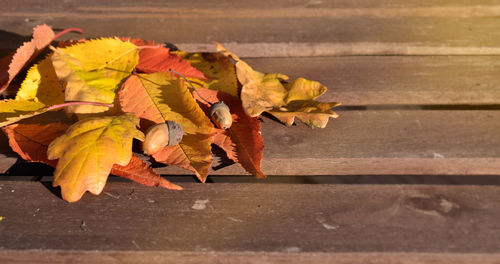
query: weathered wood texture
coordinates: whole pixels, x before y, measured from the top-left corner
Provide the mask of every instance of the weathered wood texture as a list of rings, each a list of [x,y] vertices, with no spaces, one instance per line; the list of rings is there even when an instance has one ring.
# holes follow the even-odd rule
[[[403,105],[435,105],[464,104],[469,105],[498,104],[500,100],[500,57],[495,56],[349,56],[347,57],[282,58],[254,58],[245,60],[255,69],[264,72],[277,72],[286,74],[292,78],[303,77],[321,82],[329,88],[328,92],[317,100],[325,101],[340,101],[343,106],[386,105],[390,104]]]
[[[302,124],[292,127],[286,127],[271,119],[264,118],[262,132],[265,146],[262,167],[264,173],[270,175],[426,175],[500,175],[500,133],[500,111],[432,110],[371,110],[369,111],[343,111],[338,119],[333,119],[325,129],[311,129]],[[248,174],[236,164],[211,172],[215,175],[243,175]],[[14,164],[17,155],[9,150],[4,137],[3,154],[10,158],[1,159],[2,168],[7,169]],[[156,168],[161,174],[192,174],[192,172],[176,167]]]
[[[101,196],[86,195],[79,203],[69,204],[52,194],[50,189],[37,182],[0,182],[0,216],[4,217],[0,224],[0,260],[4,263],[20,258],[50,261],[59,258],[83,262],[87,259],[130,262],[124,257],[142,258],[156,262],[176,256],[180,258],[180,263],[193,263],[193,259],[206,258],[207,263],[230,263],[238,259],[256,263],[261,259],[265,263],[304,260],[325,262],[338,258],[344,263],[423,263],[429,260],[463,263],[495,263],[500,249],[500,186],[490,186],[327,185],[251,184],[186,184],[183,192],[141,186],[133,183],[109,183]],[[15,250],[33,250],[23,257]],[[76,250],[78,258],[71,258],[69,250]],[[218,254],[229,259],[221,260]],[[247,258],[256,256],[253,262]],[[98,254],[92,250],[103,252]]]
[[[0,15],[0,28],[5,34],[12,33],[24,36],[30,35],[32,27],[38,24],[46,23],[56,28],[80,27],[86,31],[85,37],[97,37],[113,35],[132,36],[181,44],[182,48],[193,49],[206,48],[211,41],[234,42],[232,48],[242,56],[314,56],[360,54],[499,54],[500,34],[497,29],[500,3],[493,1],[414,1],[410,3],[402,0],[386,1],[305,1],[283,0],[271,3],[267,1],[253,1],[246,3],[242,1],[175,1],[164,2],[152,1],[88,1],[46,1],[38,3],[31,1],[16,1],[16,4],[3,0]],[[9,40],[4,38],[0,46],[16,46]]]

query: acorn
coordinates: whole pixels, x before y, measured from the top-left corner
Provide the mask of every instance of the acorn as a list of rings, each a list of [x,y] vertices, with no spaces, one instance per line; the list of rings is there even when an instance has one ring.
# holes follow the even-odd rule
[[[210,115],[213,121],[216,125],[218,127],[222,129],[227,129],[231,127],[232,123],[232,118],[229,107],[223,102],[221,101],[213,104],[210,108]]]
[[[152,126],[147,130],[143,144],[142,143],[143,152],[148,155],[152,155],[161,149],[166,146],[173,146],[179,143],[182,139],[184,132],[182,126],[178,123],[174,121],[167,121],[164,123],[159,123]]]

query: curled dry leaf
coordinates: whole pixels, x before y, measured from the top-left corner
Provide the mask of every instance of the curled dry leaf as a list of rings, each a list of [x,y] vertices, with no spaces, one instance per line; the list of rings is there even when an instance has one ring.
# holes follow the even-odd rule
[[[254,70],[247,64],[237,56],[226,49],[217,42],[217,50],[230,57],[236,60],[236,65],[237,78],[242,85],[241,96],[240,96],[245,113],[251,116],[259,116],[262,112],[266,111],[275,116],[281,121],[288,125],[293,125],[295,116],[311,127],[325,127],[330,117],[336,118],[338,115],[330,109],[340,104],[336,102],[318,102],[314,100],[326,92],[327,88],[318,82],[299,78],[290,83],[282,83],[288,80],[287,76],[280,74],[265,74]]]
[[[139,118],[132,114],[125,114],[120,116],[108,116],[84,119],[74,124],[67,130],[65,134],[52,141],[48,148],[47,154],[49,159],[59,159],[57,165],[54,175],[53,186],[60,186],[63,199],[70,202],[78,201],[87,190],[94,194],[99,194],[103,189],[113,164],[124,166],[128,164],[132,156],[132,138],[143,140],[144,134],[135,128],[139,122]]]
[[[70,46],[63,48],[57,48],[52,55],[52,62],[59,80],[64,83],[65,89],[65,101],[81,101],[105,103],[109,104],[113,103],[116,91],[123,80],[130,75],[132,71],[138,62],[138,47],[129,42],[125,42],[116,38],[104,38],[102,39],[92,40]],[[99,106],[87,105],[79,105],[70,107],[65,110],[70,113],[95,113],[107,111],[108,108]]]

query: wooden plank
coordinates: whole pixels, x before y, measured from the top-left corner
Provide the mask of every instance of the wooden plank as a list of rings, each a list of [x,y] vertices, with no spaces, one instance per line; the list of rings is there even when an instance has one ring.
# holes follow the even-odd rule
[[[318,99],[322,101],[339,101],[344,106],[363,105],[423,105],[464,104],[468,105],[481,104],[497,104],[500,100],[500,80],[498,76],[500,69],[500,60],[495,56],[452,56],[448,57],[438,56],[351,56],[347,57],[284,58],[251,58],[244,60],[255,69],[264,72],[277,72],[286,74],[292,78],[303,77],[321,82],[329,88],[328,92]]]
[[[325,129],[311,129],[302,124],[292,127],[286,127],[275,121],[265,118],[262,124],[262,133],[265,145],[262,169],[265,174],[272,175],[442,175],[500,175],[500,155],[497,151],[500,147],[500,111],[477,111],[455,110],[442,111],[424,110],[382,110],[380,111],[342,111],[338,119],[331,120]],[[247,175],[245,171],[237,165],[232,165],[210,172],[214,175]],[[177,175],[192,174],[192,172],[179,168],[170,166],[157,168],[157,171],[163,174]],[[2,159],[4,168],[13,165],[14,159]],[[4,145],[5,155],[12,156],[12,152]]]
[[[492,264],[500,251],[500,186],[334,185],[242,184],[185,184],[186,191],[171,191],[128,183],[109,183],[101,196],[85,195],[79,203],[68,204],[53,194],[51,189],[38,182],[0,182],[0,195],[2,202],[0,215],[4,217],[0,224],[0,260],[11,260],[19,255],[20,250],[29,250],[25,260],[43,255],[69,257],[64,252],[78,251],[78,256],[111,261],[115,255],[119,260],[130,255],[158,261],[176,255],[187,262],[206,257],[209,263],[216,262],[218,252],[234,260],[250,260],[257,255],[256,259],[299,262],[307,256],[328,261],[339,255],[346,264],[380,255],[385,262],[374,261],[369,263],[423,263],[427,260],[442,260],[446,263],[484,260]]]
[[[86,37],[97,37],[114,35],[139,37],[159,41],[169,41],[187,49],[203,47],[213,41],[252,44],[232,47],[243,56],[313,56],[363,54],[482,54],[500,54],[500,34],[497,30],[497,18],[500,14],[500,4],[489,1],[461,1],[451,4],[444,1],[422,1],[408,4],[404,1],[383,1],[375,4],[364,1],[349,3],[345,1],[322,1],[305,3],[289,0],[270,5],[265,1],[249,4],[239,1],[232,3],[215,1],[161,4],[154,2],[143,2],[139,5],[133,1],[107,2],[105,6],[100,2],[72,2],[62,5],[56,1],[42,5],[24,4],[5,2],[0,13],[0,23],[8,32],[24,36],[31,34],[31,28],[38,24],[47,23],[56,28],[79,27],[84,28]],[[9,40],[2,40],[0,46],[9,47],[15,45]],[[133,24],[127,28],[122,25]]]
[[[271,253],[259,252],[218,252],[214,253],[206,252],[144,251],[95,251],[73,250],[5,250],[0,252],[0,260],[6,263],[34,263],[43,264],[72,263],[132,263],[136,264],[171,263],[187,264],[210,263],[222,264],[243,263],[266,264],[283,263],[318,264],[322,263],[351,264],[359,263],[372,264],[388,264],[392,263],[403,264],[421,264],[430,263],[453,264],[479,264],[498,263],[499,254],[462,254],[410,253],[325,253],[287,253],[275,252]]]
[[[351,111],[341,112],[339,118],[331,121],[326,128],[313,130],[301,124],[294,127],[284,127],[277,122],[264,119],[262,132],[265,146],[262,167],[265,174],[272,175],[401,175],[405,174],[416,175],[498,175],[500,171],[500,158],[497,150],[500,145],[500,136],[496,132],[500,127],[500,111],[423,111],[401,110],[399,111]],[[233,165],[216,171],[211,174],[226,175],[245,174],[242,168]],[[189,172],[173,167],[157,168],[162,174],[184,174]]]

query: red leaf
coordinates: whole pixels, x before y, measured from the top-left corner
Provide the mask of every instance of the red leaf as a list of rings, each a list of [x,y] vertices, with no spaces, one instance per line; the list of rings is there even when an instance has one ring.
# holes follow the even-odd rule
[[[258,118],[249,116],[245,114],[239,99],[226,93],[202,88],[197,90],[201,96],[211,103],[222,101],[230,108],[231,115],[233,119],[233,124],[228,130],[216,129],[216,132],[213,143],[225,150],[229,158],[238,163],[247,171],[258,178],[262,178],[266,177],[262,172],[260,168],[264,145],[260,132],[261,126]],[[198,94],[194,93],[194,96],[197,100],[202,108],[208,113],[209,105],[205,101],[201,100]]]
[[[77,28],[71,28],[63,31],[56,35],[48,25],[44,24],[44,25],[35,26],[32,41],[26,42],[14,52],[0,60],[0,92],[6,89],[19,72],[25,67],[45,48],[58,37],[67,32],[72,31],[77,31],[81,32],[81,30]]]
[[[174,190],[182,190],[182,187],[172,183],[167,180],[163,178],[150,167],[146,163],[136,156],[132,156],[132,157],[128,165],[122,166],[115,164],[111,170],[111,174],[130,179],[138,183],[148,186],[158,186]]]
[[[56,123],[51,123],[46,125],[32,124],[14,124],[1,128],[8,137],[11,148],[25,160],[33,162],[41,162],[54,167],[58,164],[56,160],[49,160],[47,157],[47,149],[49,144],[56,138],[65,133],[66,129],[70,126],[68,124]]]
[[[169,71],[170,68],[180,73],[189,78],[206,79],[205,75],[201,72],[195,68],[188,62],[181,57],[175,54],[171,53],[168,48],[160,47],[162,48],[146,48],[141,50],[139,54],[139,62],[136,67],[140,72],[150,73],[162,71]]]

